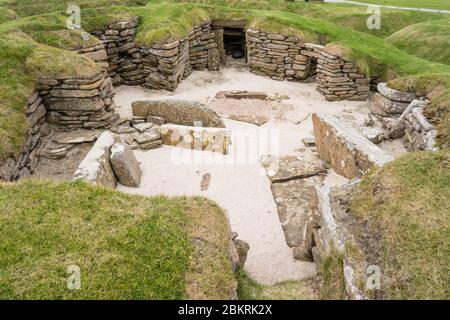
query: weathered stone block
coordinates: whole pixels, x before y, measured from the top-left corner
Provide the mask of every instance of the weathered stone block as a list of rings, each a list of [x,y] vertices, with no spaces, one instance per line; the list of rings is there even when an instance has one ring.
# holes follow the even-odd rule
[[[225,128],[224,123],[217,113],[200,103],[181,100],[148,100],[146,101],[136,101],[132,103],[132,107],[133,115],[143,117],[154,116],[163,118],[168,123],[191,126],[198,125],[200,122],[202,127],[212,127]]]
[[[354,129],[346,125],[339,119],[333,116],[325,114],[315,113],[312,117],[317,150],[322,159],[328,162],[334,169],[338,173],[350,179],[360,177],[366,172],[373,167],[380,167],[394,158],[384,152],[378,147]]]

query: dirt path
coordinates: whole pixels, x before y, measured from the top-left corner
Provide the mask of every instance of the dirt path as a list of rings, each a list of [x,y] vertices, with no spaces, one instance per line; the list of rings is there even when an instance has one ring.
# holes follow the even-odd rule
[[[165,194],[170,196],[183,195],[198,195],[205,196],[215,201],[228,212],[232,228],[244,240],[251,244],[245,268],[254,279],[261,283],[270,285],[285,280],[298,280],[314,276],[316,271],[313,263],[296,261],[292,255],[292,250],[287,245],[270,187],[270,182],[258,160],[260,155],[268,153],[263,150],[254,150],[251,144],[245,145],[235,142],[243,133],[252,130],[258,133],[267,132],[278,137],[274,151],[280,155],[290,155],[303,146],[301,141],[303,137],[312,136],[312,124],[310,114],[316,111],[332,113],[356,124],[362,122],[368,111],[368,104],[364,102],[328,102],[316,92],[314,83],[308,84],[274,81],[270,79],[252,74],[242,68],[231,68],[218,72],[194,72],[188,79],[183,81],[175,92],[152,91],[137,87],[118,87],[115,101],[122,116],[131,116],[131,102],[135,100],[169,98],[194,100],[208,104],[213,101],[216,93],[223,90],[245,90],[262,91],[272,95],[288,95],[291,99],[281,102],[290,106],[283,110],[285,118],[277,119],[270,107],[250,108],[252,114],[257,112],[270,116],[270,121],[260,127],[247,123],[225,119],[225,124],[232,132],[233,145],[228,156],[215,154],[216,163],[208,163],[212,158],[201,158],[213,153],[187,150],[164,146],[158,149],[147,151],[136,151],[137,158],[142,163],[143,179],[141,186],[136,189],[119,186],[119,190],[126,192],[147,195]],[[211,173],[211,180],[208,190],[201,191],[201,180],[205,173]],[[338,183],[343,183],[347,180],[333,173],[326,179]],[[230,99],[228,108],[246,108],[241,104]],[[190,160],[183,163],[180,158]]]

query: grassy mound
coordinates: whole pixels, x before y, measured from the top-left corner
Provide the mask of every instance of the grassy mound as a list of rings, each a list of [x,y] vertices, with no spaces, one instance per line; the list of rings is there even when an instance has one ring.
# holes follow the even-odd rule
[[[450,36],[450,25],[449,20],[439,20],[437,21],[429,21],[411,25],[401,30],[386,38],[386,41],[394,45],[400,49],[411,54],[428,60],[446,64],[450,64]]]
[[[435,62],[414,56],[383,40],[382,36],[397,31],[414,21],[443,19],[441,14],[413,12],[386,9],[382,16],[388,15],[389,19],[384,20],[380,33],[368,31],[365,25],[367,14],[364,7],[342,4],[289,2],[278,0],[267,1],[257,0],[248,1],[197,0],[178,3],[154,0],[131,0],[127,1],[103,0],[87,1],[74,1],[82,6],[82,28],[88,31],[102,29],[110,23],[132,17],[139,17],[141,21],[136,42],[143,45],[184,37],[193,25],[213,18],[234,18],[247,19],[249,25],[271,31],[302,36],[305,40],[320,43],[334,43],[346,48],[363,72],[388,80],[400,77],[413,77],[427,80],[432,73],[439,83],[446,83],[450,75],[450,65]],[[0,53],[0,126],[0,163],[8,157],[21,152],[26,134],[26,124],[24,112],[26,100],[33,88],[33,81],[37,75],[49,75],[62,74],[69,76],[87,72],[95,72],[96,67],[91,61],[65,51],[99,42],[93,36],[88,43],[82,41],[79,32],[66,30],[65,2],[59,0],[26,2],[17,0],[0,0],[0,5],[15,10],[21,16],[51,11],[51,13],[4,22],[0,26],[0,42],[2,46]],[[431,89],[434,82],[428,82],[426,95],[433,91],[433,105],[439,108],[438,115],[450,113],[450,100],[444,91],[438,94]],[[442,141],[450,141],[447,123],[438,116],[436,122],[441,133],[440,144],[445,145]],[[113,6],[118,3],[129,6]]]
[[[356,233],[357,246],[348,251],[349,257],[357,260],[362,257],[371,264],[379,265],[382,272],[380,297],[387,299],[448,299],[450,278],[449,264],[450,246],[450,150],[439,152],[424,152],[408,154],[364,178],[361,185],[361,190],[353,199],[351,206],[351,214],[365,227]]]
[[[235,288],[235,280],[228,257],[230,236],[226,218],[221,209],[206,199],[198,198],[173,198],[156,197],[150,198],[126,195],[112,190],[93,187],[83,183],[56,183],[27,181],[16,184],[0,184],[0,268],[2,272],[0,279],[0,299],[176,299],[191,298],[228,299]],[[75,264],[81,269],[81,290],[67,290],[67,267]]]

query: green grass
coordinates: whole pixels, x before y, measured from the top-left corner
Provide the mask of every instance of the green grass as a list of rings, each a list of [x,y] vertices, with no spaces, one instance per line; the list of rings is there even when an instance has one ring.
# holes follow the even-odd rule
[[[278,0],[267,1],[255,0],[249,2],[212,0],[199,3],[169,3],[161,1],[128,1],[123,3],[137,6],[100,6],[118,3],[114,1],[98,0],[87,3],[82,1],[76,2],[83,5],[82,26],[87,32],[104,28],[109,24],[123,19],[138,16],[141,21],[136,41],[144,45],[185,37],[193,25],[214,18],[246,18],[250,26],[259,27],[267,31],[299,35],[308,41],[337,44],[344,47],[364,73],[377,76],[386,81],[400,77],[413,77],[428,80],[431,73],[441,83],[446,83],[450,73],[450,65],[426,60],[430,58],[437,59],[437,55],[446,56],[447,50],[436,50],[430,46],[421,46],[420,58],[408,53],[385,41],[382,37],[403,28],[414,19],[437,20],[428,24],[437,25],[444,15],[436,14],[403,12],[398,10],[386,11],[388,27],[378,34],[371,34],[364,26],[367,15],[361,7],[349,5],[333,4],[292,3]],[[40,75],[78,75],[85,72],[95,72],[95,67],[91,61],[63,51],[93,44],[97,41],[92,36],[89,43],[83,42],[78,32],[65,30],[65,12],[58,11],[42,15],[26,17],[0,24],[0,40],[3,44],[0,50],[0,116],[0,139],[5,142],[0,145],[0,161],[21,151],[26,134],[24,111],[27,96],[32,91],[33,79]],[[27,2],[12,0],[0,0],[1,5],[12,8],[21,14],[61,10],[64,3],[56,0]],[[450,97],[444,92],[433,96],[433,106],[439,105],[440,114],[449,114]],[[450,142],[445,117],[435,120],[443,134],[439,141]],[[428,84],[425,94],[429,95],[433,88]],[[445,38],[438,47],[445,48]],[[408,52],[416,54],[414,46]]]
[[[445,20],[429,21],[411,25],[401,30],[386,38],[386,41],[394,45],[398,48],[410,54],[432,61],[450,65],[450,15],[448,19]]]
[[[351,205],[352,216],[366,226],[354,235],[367,261],[380,267],[382,272],[382,297],[386,299],[449,299],[450,265],[448,258],[450,254],[450,149],[439,152],[420,152],[408,154],[365,177],[362,182],[360,192],[356,194]],[[363,244],[370,241],[370,249]]]
[[[20,183],[0,185],[0,299],[166,299],[201,298],[220,299],[229,298],[235,286],[234,275],[226,255],[230,237],[225,217],[221,209],[207,200],[199,198],[180,198],[170,199],[162,197],[149,198],[129,195],[103,188],[93,187],[81,182],[73,183],[57,183],[25,181]],[[78,265],[81,271],[81,290],[75,291],[67,289],[67,268],[71,265]],[[197,239],[201,244],[195,244],[191,239]],[[202,252],[209,256],[202,256]]]
[[[320,288],[319,293],[320,299],[325,300],[341,300],[345,299],[346,295],[345,290],[343,270],[343,260],[342,255],[335,251],[332,251],[329,256],[325,258],[321,266],[319,271],[320,277]]]
[[[437,9],[446,10],[450,10],[450,0],[353,0],[356,1],[374,4],[396,6],[400,7],[419,8]]]
[[[310,300],[317,299],[317,294],[314,281],[313,279],[309,279],[298,281],[285,281],[272,285],[264,285],[260,284],[250,277],[246,272],[241,270],[238,274],[238,295],[240,300]]]
[[[0,24],[4,22],[12,20],[16,18],[16,15],[14,11],[10,9],[6,8],[0,6]]]

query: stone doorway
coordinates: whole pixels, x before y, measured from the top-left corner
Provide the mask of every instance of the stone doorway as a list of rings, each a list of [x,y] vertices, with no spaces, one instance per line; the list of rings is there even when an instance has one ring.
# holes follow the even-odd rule
[[[245,31],[241,28],[224,28],[223,37],[224,48],[227,59],[246,59],[246,46]]]

